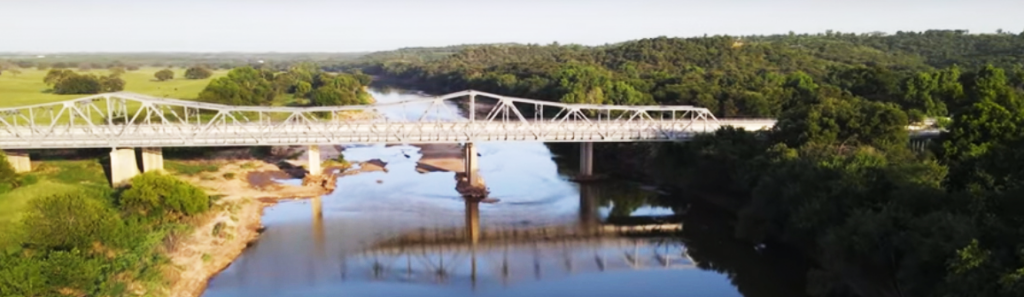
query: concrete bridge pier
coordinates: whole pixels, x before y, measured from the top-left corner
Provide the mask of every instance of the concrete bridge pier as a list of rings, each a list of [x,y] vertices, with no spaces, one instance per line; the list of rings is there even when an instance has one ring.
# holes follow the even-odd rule
[[[164,168],[164,161],[162,153],[162,148],[156,147],[143,147],[141,152],[142,160],[142,168],[144,172],[158,171],[162,171]]]
[[[593,177],[593,142],[582,142],[580,148],[581,148],[580,155],[580,162],[579,179],[584,180],[589,179]]]
[[[321,163],[321,158],[320,149],[318,145],[310,145],[307,150],[308,160],[307,168],[309,172],[308,175],[318,176],[322,174]]]
[[[5,151],[8,161],[11,165],[16,173],[20,173],[27,172],[31,171],[31,167],[30,158],[28,152],[24,151]]]
[[[135,150],[132,148],[113,148],[110,154],[110,164],[111,184],[116,187],[122,185],[129,180],[140,173],[138,165],[136,161]]]
[[[465,199],[474,199],[478,200],[486,198],[489,193],[486,187],[486,184],[479,173],[477,150],[475,144],[471,143],[466,143],[463,148],[464,157],[463,161],[464,165],[463,171],[455,173],[456,183],[456,189]]]
[[[467,179],[470,185],[474,185],[478,183],[479,177],[478,159],[478,155],[477,150],[475,144],[471,143],[466,143],[464,147],[464,164],[465,166],[464,171],[467,177]]]

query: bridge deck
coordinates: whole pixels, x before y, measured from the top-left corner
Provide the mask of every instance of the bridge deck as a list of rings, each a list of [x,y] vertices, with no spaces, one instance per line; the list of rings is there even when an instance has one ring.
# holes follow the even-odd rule
[[[749,130],[770,129],[776,122],[772,119],[718,120],[708,109],[690,106],[631,106],[571,104],[503,96],[470,90],[421,100],[358,106],[298,107],[232,106],[147,96],[123,92],[97,95],[61,102],[0,109],[0,148],[9,149],[48,148],[131,147],[294,145],[373,143],[403,144],[412,143],[454,143],[484,141],[594,142],[685,141],[700,133],[712,132],[724,126],[732,126]],[[474,107],[463,113],[453,101],[468,100],[471,107],[478,97],[497,100],[486,114],[479,114]]]
[[[273,126],[254,124],[235,124],[206,127],[179,124],[78,126],[46,128],[23,127],[0,129],[0,148],[43,148],[110,147],[237,146],[258,145],[294,145],[362,143],[457,143],[477,141],[595,142],[668,141],[688,140],[698,133],[714,131],[724,124],[703,125],[696,127],[684,123],[669,121],[651,121],[644,123],[616,122],[563,122],[531,121],[522,123],[480,122],[449,122],[427,123],[353,121],[349,122]]]

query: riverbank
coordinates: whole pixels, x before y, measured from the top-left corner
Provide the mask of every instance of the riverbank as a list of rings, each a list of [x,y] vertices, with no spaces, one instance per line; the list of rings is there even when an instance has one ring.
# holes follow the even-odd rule
[[[215,203],[210,213],[202,217],[190,234],[181,238],[167,254],[174,272],[165,273],[170,283],[170,296],[177,297],[201,296],[209,279],[228,266],[243,252],[245,248],[257,239],[262,228],[261,219],[265,207],[271,206],[284,199],[316,197],[327,193],[322,187],[285,185],[272,181],[276,178],[287,178],[291,176],[276,165],[257,160],[237,160],[225,163],[209,175],[224,177],[232,176],[236,178],[211,178],[195,176],[177,175],[182,179],[204,189],[212,196],[221,196]]]
[[[330,190],[317,186],[299,186],[283,184],[277,180],[301,178],[301,169],[296,169],[308,160],[306,146],[276,147],[276,154],[299,155],[289,159],[264,161],[237,155],[231,160],[212,160],[203,162],[217,162],[219,170],[199,175],[177,174],[179,178],[204,189],[212,196],[220,196],[211,211],[198,220],[194,228],[188,235],[181,238],[167,254],[171,262],[171,270],[164,273],[170,283],[168,296],[177,297],[201,296],[210,279],[229,266],[249,246],[258,239],[263,227],[261,222],[264,209],[285,200],[310,198],[329,194]],[[463,172],[462,148],[458,145],[416,144],[423,156],[416,168],[425,168],[419,172],[436,172],[440,171]],[[328,166],[324,168],[324,174],[335,174],[341,178],[367,172],[386,171],[386,163],[378,159],[354,163],[349,167]],[[345,150],[340,146],[320,146],[321,160],[336,159]]]

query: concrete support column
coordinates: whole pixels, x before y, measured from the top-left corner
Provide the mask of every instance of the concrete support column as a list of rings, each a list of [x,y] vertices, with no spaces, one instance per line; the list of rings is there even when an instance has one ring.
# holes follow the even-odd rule
[[[134,148],[114,148],[110,154],[110,160],[111,164],[110,168],[111,180],[111,184],[116,187],[122,185],[135,176],[139,174],[139,169],[136,160]]]
[[[308,159],[308,164],[307,168],[310,175],[318,176],[322,174],[321,163],[321,158],[320,149],[318,145],[310,145],[307,151]]]
[[[465,199],[465,206],[466,232],[467,241],[473,246],[477,245],[479,238],[479,204],[480,202],[473,199]]]
[[[589,177],[593,175],[593,142],[585,142],[581,144],[580,159],[580,169],[579,173],[580,177]]]
[[[158,171],[162,171],[164,168],[164,160],[162,154],[162,148],[156,147],[146,147],[141,149],[142,151],[141,155],[142,157],[142,168],[144,172]]]
[[[478,178],[479,173],[478,166],[478,160],[477,149],[473,143],[466,143],[464,149],[464,153],[465,155],[464,160],[465,166],[464,170],[470,185],[475,185],[479,183]]]
[[[28,153],[24,151],[8,151],[4,153],[6,153],[8,161],[11,165],[16,173],[20,173],[27,172],[31,171],[31,167],[30,158]]]

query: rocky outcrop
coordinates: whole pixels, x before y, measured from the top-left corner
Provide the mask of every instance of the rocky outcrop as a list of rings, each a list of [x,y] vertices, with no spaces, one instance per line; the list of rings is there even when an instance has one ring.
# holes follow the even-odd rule
[[[471,184],[465,173],[459,172],[454,175],[457,182],[456,189],[463,197],[468,198],[476,199],[478,200],[487,198],[489,194],[489,190],[486,186],[482,178],[478,176]]]
[[[337,176],[334,174],[321,174],[319,175],[307,175],[303,178],[302,185],[305,186],[313,186],[320,187],[327,191],[327,192],[331,192],[335,189]]]

